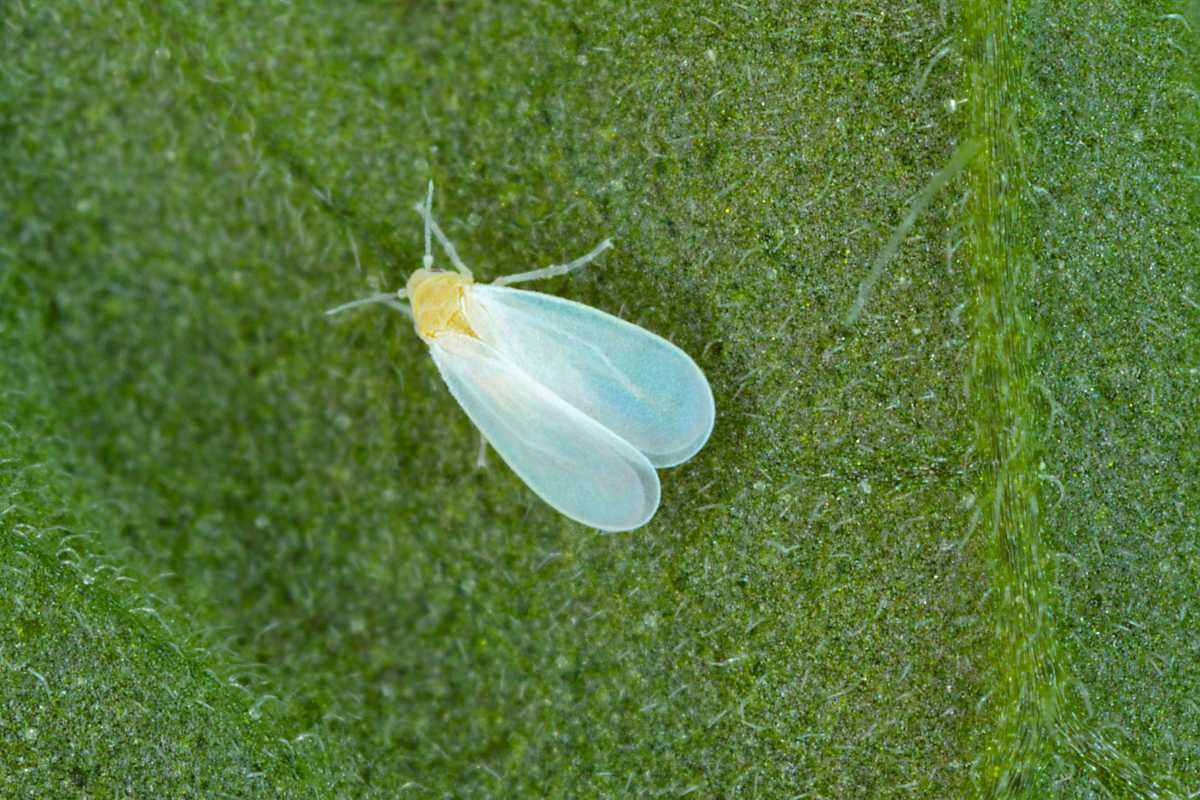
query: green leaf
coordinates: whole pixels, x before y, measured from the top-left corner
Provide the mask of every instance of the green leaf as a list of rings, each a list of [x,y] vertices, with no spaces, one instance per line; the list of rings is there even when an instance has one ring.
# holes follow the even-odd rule
[[[0,796],[1020,797],[1167,796],[1200,786],[1200,715],[1195,714],[1199,369],[1197,21],[1194,3],[796,3],[176,2],[12,2],[0,35],[0,599]],[[672,339],[706,370],[719,408],[714,437],[693,461],[662,473],[664,505],[649,526],[625,535],[598,535],[549,510],[496,458],[475,469],[476,438],[404,317],[377,306],[324,317],[338,303],[403,285],[424,250],[416,203],[433,177],[440,223],[481,280],[563,261],[612,236],[616,247],[588,269],[535,287],[605,309]]]

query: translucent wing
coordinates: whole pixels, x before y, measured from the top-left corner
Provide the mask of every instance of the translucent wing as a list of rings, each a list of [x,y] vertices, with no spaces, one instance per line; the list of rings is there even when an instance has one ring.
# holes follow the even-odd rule
[[[688,355],[666,340],[635,325],[591,307],[549,295],[504,287],[474,284],[467,295],[466,314],[474,331],[504,358],[640,451],[657,467],[671,466],[687,460],[703,446],[714,425],[714,405],[711,390],[702,372]]]
[[[430,341],[431,354],[451,392],[504,461],[545,501],[565,515],[590,526],[611,531],[635,529],[649,520],[659,505],[660,485],[653,466],[636,448],[541,385],[483,341],[464,335],[449,332]]]

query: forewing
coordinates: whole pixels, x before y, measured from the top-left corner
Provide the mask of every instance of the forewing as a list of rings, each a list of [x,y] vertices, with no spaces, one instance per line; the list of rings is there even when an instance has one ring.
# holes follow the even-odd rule
[[[713,428],[714,406],[711,390],[702,372],[686,353],[660,336],[592,307],[549,295],[478,283],[470,287],[465,310],[472,327],[483,341],[561,398],[605,426],[640,451],[657,467],[671,466],[687,460],[703,446]]]
[[[650,520],[659,504],[660,485],[652,464],[633,446],[550,391],[487,344],[470,336],[446,333],[430,343],[431,354],[452,394],[503,460],[546,502],[563,514],[586,525],[609,531],[630,530]]]

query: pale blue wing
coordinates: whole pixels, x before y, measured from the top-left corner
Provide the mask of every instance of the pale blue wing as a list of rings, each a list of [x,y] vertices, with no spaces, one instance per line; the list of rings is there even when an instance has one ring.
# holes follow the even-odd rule
[[[466,313],[473,330],[505,359],[523,370],[558,396],[591,417],[642,452],[658,468],[685,462],[705,444],[714,424],[714,405],[711,390],[703,373],[686,353],[660,336],[595,308],[546,294],[475,283],[467,294]]]
[[[468,336],[450,333],[438,336],[429,343],[432,357],[451,392],[494,449],[526,484],[557,511],[586,525],[609,531],[629,530],[641,526],[654,515],[660,500],[660,486],[654,467],[636,448],[541,385],[487,344]]]

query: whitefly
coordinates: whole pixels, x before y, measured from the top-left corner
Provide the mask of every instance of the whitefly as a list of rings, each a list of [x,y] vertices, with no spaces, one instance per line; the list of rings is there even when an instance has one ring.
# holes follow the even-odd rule
[[[660,503],[660,484],[656,469],[680,464],[695,455],[709,438],[714,422],[714,400],[705,375],[685,352],[658,335],[592,307],[550,295],[510,288],[514,284],[556,276],[584,267],[613,245],[609,239],[572,262],[501,277],[489,284],[478,284],[432,216],[432,180],[425,201],[415,207],[424,219],[425,248],[422,266],[411,275],[405,288],[363,298],[328,310],[330,315],[365,304],[383,303],[407,315],[426,344],[448,388],[485,439],[534,492],[559,512],[586,525],[609,531],[631,530],[648,522]],[[432,237],[439,242],[454,270],[434,269]]]

